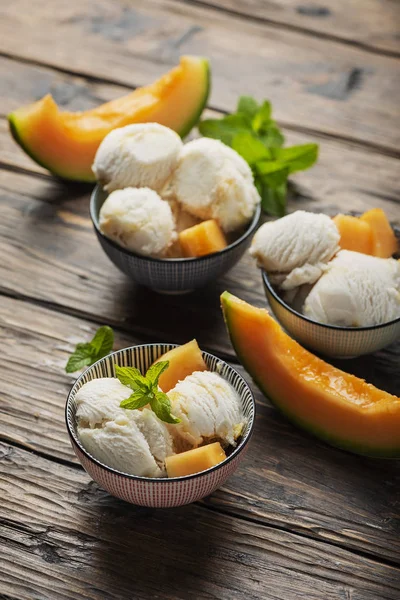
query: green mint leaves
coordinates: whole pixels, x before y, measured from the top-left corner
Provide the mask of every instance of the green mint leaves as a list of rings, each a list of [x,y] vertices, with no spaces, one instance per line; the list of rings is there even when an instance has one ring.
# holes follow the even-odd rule
[[[114,340],[114,334],[112,329],[107,326],[102,326],[97,331],[95,335],[91,341],[87,343],[78,343],[74,351],[70,357],[65,368],[67,373],[71,373],[93,364],[98,360],[109,354],[113,348]]]
[[[236,112],[219,119],[210,119],[204,120],[198,125],[200,133],[204,136],[218,139],[238,152],[248,163],[252,169],[256,186],[261,196],[263,210],[275,216],[283,216],[286,211],[287,181],[289,175],[297,171],[307,169],[315,163],[318,157],[318,144],[307,144],[283,148],[285,140],[277,124],[272,118],[272,110],[271,103],[266,100],[260,105],[254,98],[247,96],[240,96]]]
[[[131,396],[120,403],[121,408],[132,410],[141,408],[149,404],[151,408],[160,420],[168,423],[175,424],[181,421],[172,415],[170,401],[167,395],[158,389],[158,380],[160,376],[169,366],[169,361],[161,361],[152,365],[148,370],[144,377],[137,368],[129,367],[121,367],[115,364],[115,374],[121,383],[131,388],[133,392]]]

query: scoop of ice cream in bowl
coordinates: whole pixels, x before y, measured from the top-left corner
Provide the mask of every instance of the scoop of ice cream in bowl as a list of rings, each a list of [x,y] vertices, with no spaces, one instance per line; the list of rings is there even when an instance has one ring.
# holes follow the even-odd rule
[[[306,347],[328,356],[348,358],[377,351],[400,338],[400,261],[394,258],[399,247],[395,232],[381,209],[374,209],[359,216],[339,215],[333,219],[326,215],[297,211],[278,220],[266,223],[260,227],[253,239],[250,251],[261,268],[263,282],[267,299],[276,317],[290,334]]]
[[[97,152],[93,166],[93,170],[99,182],[92,195],[90,211],[96,234],[104,251],[116,266],[138,283],[165,293],[180,293],[204,286],[232,268],[244,253],[258,224],[261,211],[259,194],[255,186],[251,169],[240,155],[217,140],[202,138],[183,144],[176,132],[156,123],[130,125],[113,131],[104,139]]]
[[[246,453],[253,428],[255,413],[255,402],[248,384],[235,369],[215,356],[201,351],[194,340],[182,346],[167,344],[151,344],[126,348],[110,354],[87,369],[77,380],[69,393],[66,405],[66,423],[72,446],[81,464],[92,478],[111,494],[129,502],[143,506],[168,507],[186,504],[203,498],[222,485],[237,468]]]

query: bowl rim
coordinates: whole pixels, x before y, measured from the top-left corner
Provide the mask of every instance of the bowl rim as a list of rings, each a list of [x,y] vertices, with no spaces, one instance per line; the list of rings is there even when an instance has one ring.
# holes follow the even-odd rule
[[[261,269],[262,273],[262,278],[265,286],[276,301],[284,308],[292,314],[306,322],[323,328],[331,330],[351,332],[375,330],[391,326],[400,322],[400,317],[390,321],[376,325],[357,327],[351,327],[332,325],[319,322],[312,319],[298,312],[284,301],[276,292],[269,279],[267,272],[263,269]]]
[[[225,365],[235,373],[245,385],[249,392],[253,410],[247,433],[230,454],[220,463],[203,471],[188,475],[177,477],[151,477],[139,476],[123,472],[108,466],[97,459],[88,452],[81,443],[78,436],[70,425],[68,418],[68,411],[72,398],[72,392],[77,384],[83,379],[86,373],[104,360],[120,353],[124,351],[139,348],[145,348],[162,345],[166,346],[170,346],[170,350],[180,346],[180,344],[172,344],[161,342],[156,343],[135,345],[126,347],[112,352],[97,361],[90,366],[86,368],[74,382],[69,390],[65,406],[65,421],[68,434],[72,443],[76,446],[89,461],[117,476],[124,477],[142,482],[166,483],[177,481],[184,481],[207,475],[223,467],[233,460],[243,450],[250,440],[255,426],[256,408],[256,404],[253,392],[247,382],[239,372],[228,363],[217,356],[202,350],[202,354],[216,359]]]
[[[212,257],[218,256],[228,252],[243,243],[255,230],[259,222],[261,215],[261,203],[257,204],[254,214],[246,229],[239,238],[221,250],[200,257],[160,258],[138,254],[119,245],[114,241],[104,235],[99,226],[98,219],[95,209],[95,201],[97,196],[103,189],[100,184],[96,184],[91,194],[90,201],[90,216],[97,235],[113,247],[128,256],[147,261],[156,263],[169,264],[182,264],[206,261]]]

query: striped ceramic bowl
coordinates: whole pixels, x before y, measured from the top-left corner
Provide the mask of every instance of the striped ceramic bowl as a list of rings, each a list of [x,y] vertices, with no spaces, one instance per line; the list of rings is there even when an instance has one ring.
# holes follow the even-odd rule
[[[88,474],[103,488],[116,497],[140,506],[155,507],[172,507],[187,504],[205,497],[221,486],[236,469],[246,453],[253,429],[255,414],[255,403],[253,395],[247,383],[235,369],[220,359],[203,351],[203,357],[210,371],[216,371],[232,385],[239,395],[246,420],[246,427],[237,445],[222,463],[205,471],[188,476],[173,478],[152,478],[140,477],[120,472],[102,463],[90,454],[82,445],[77,434],[75,395],[84,383],[96,378],[115,376],[114,365],[127,366],[135,366],[144,373],[159,356],[177,346],[158,343],[127,348],[113,353],[100,360],[86,370],[77,380],[70,391],[66,404],[66,424],[71,443],[77,457]]]
[[[400,318],[391,321],[380,325],[354,328],[327,325],[314,321],[295,310],[284,302],[272,285],[266,272],[262,270],[262,278],[267,299],[272,310],[277,319],[290,335],[304,346],[316,352],[330,357],[343,358],[352,358],[377,351],[399,339],[400,335]]]
[[[247,228],[240,237],[219,252],[196,258],[159,259],[140,255],[125,249],[106,237],[100,230],[99,221],[99,212],[108,194],[98,184],[92,194],[90,204],[90,214],[96,234],[105,253],[118,268],[137,283],[163,293],[181,294],[206,285],[230,270],[240,259],[250,244],[252,235],[257,227],[262,208],[258,205],[255,213]]]

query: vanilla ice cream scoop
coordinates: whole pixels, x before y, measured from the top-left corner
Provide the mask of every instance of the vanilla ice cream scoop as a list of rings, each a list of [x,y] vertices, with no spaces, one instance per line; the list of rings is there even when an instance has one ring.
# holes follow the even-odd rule
[[[400,317],[400,262],[394,259],[385,259],[346,250],[341,250],[329,264],[328,268],[311,290],[304,304],[303,311],[306,316],[318,322],[333,325],[351,327],[361,327],[378,325]]]
[[[101,208],[99,216],[99,223],[101,231],[109,238],[128,250],[147,256],[163,256],[177,237],[174,220],[170,206],[167,201],[161,199],[157,192],[148,188],[133,188],[129,187],[122,190],[116,190],[108,196]]]
[[[216,219],[225,232],[230,232],[246,224],[254,214],[257,205],[260,201],[260,197],[254,184],[251,169],[241,156],[223,143],[213,139],[201,138],[192,141],[184,145],[180,153],[178,165],[168,184],[169,193],[178,201],[187,212],[201,219]]]
[[[172,412],[176,417],[180,418],[181,422],[170,427],[170,430],[177,439],[181,438],[192,446],[196,447],[206,441],[218,440],[227,445],[235,445],[235,441],[242,431],[245,420],[241,407],[239,396],[232,386],[217,373],[206,371],[193,373],[180,382],[167,394],[171,402]]]
[[[82,386],[76,395],[75,400],[77,407],[76,415],[78,423],[77,431],[80,441],[87,451],[101,462],[119,471],[139,476],[154,477],[160,477],[165,475],[165,458],[174,454],[173,440],[166,425],[148,408],[141,410],[126,410],[120,407],[120,402],[132,395],[132,390],[114,378],[100,378],[88,382]]]
[[[304,284],[314,283],[326,268],[328,262],[340,249],[339,245],[340,235],[335,223],[328,216],[304,211],[298,211],[276,220],[263,224],[256,233],[253,239],[250,252],[257,260],[259,266],[266,270],[270,276],[271,281],[280,285],[282,289],[289,290]]]
[[[156,123],[145,123],[141,124],[135,124],[112,130],[104,139],[98,148],[92,168],[97,179],[107,191],[111,191],[128,187],[148,187],[157,191],[161,189],[177,165],[178,156],[182,146],[182,141],[178,134],[169,128]]]

